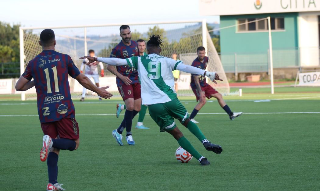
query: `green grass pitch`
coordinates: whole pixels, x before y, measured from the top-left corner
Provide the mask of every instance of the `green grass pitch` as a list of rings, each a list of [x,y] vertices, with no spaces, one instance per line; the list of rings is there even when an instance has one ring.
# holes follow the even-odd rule
[[[198,140],[187,129],[177,122],[178,126],[197,150],[212,163],[208,166],[200,166],[197,160],[193,159],[187,164],[182,164],[175,160],[175,151],[179,145],[168,133],[159,133],[159,129],[147,114],[144,123],[151,130],[141,130],[133,129],[133,137],[136,142],[136,146],[129,146],[125,143],[121,148],[112,136],[111,131],[120,125],[123,115],[118,120],[115,116],[115,105],[118,101],[114,99],[101,101],[89,100],[83,103],[75,100],[77,118],[80,128],[80,148],[76,151],[61,151],[59,159],[59,175],[58,180],[69,191],[80,190],[93,191],[116,190],[162,190],[166,191],[189,190],[289,190],[320,190],[320,93],[319,88],[305,89],[293,89],[295,93],[291,93],[284,88],[278,88],[275,95],[268,94],[269,89],[243,89],[243,97],[229,96],[225,97],[229,106],[235,111],[244,111],[243,115],[232,122],[218,105],[217,101],[209,102],[200,112],[196,119],[200,128],[209,140],[222,146],[225,151],[219,155],[206,151]],[[39,123],[35,101],[0,101],[0,190],[4,191],[37,190],[45,190],[47,182],[47,165],[39,160],[39,152],[42,145],[42,133]],[[187,110],[191,112],[196,103],[193,99],[181,99]],[[261,99],[270,99],[270,102],[253,102]],[[138,120],[136,116],[132,125]]]

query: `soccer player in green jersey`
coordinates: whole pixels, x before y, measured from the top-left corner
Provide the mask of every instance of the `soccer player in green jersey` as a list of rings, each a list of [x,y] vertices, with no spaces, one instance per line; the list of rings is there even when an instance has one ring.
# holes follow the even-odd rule
[[[198,152],[184,136],[175,123],[174,118],[179,120],[182,124],[184,126],[201,141],[206,150],[219,154],[222,152],[222,147],[208,141],[196,124],[190,121],[187,110],[185,108],[178,99],[174,89],[174,78],[172,72],[174,70],[178,70],[194,74],[206,76],[216,83],[216,80],[221,80],[217,74],[213,72],[208,72],[201,69],[183,64],[182,61],[176,61],[170,58],[160,56],[162,42],[159,36],[152,35],[147,43],[147,47],[148,55],[139,57],[135,56],[126,59],[112,58],[104,58],[84,57],[80,59],[86,58],[91,62],[98,61],[117,66],[122,65],[128,65],[137,69],[141,83],[141,92],[143,104],[148,105],[150,115],[160,128],[160,131],[169,133],[177,140],[180,146],[186,150],[199,161],[201,165],[209,165],[210,163],[205,157]]]

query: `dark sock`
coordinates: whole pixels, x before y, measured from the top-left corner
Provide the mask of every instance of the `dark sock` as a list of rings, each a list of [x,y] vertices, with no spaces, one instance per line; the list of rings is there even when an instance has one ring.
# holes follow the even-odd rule
[[[133,110],[132,119],[136,116],[139,112],[135,110]]]
[[[229,107],[228,105],[225,105],[223,108],[228,115],[231,116],[233,115],[233,113]]]
[[[194,119],[195,117],[199,111],[200,110],[194,109],[191,114],[190,117],[190,119]]]
[[[142,105],[141,108],[140,113],[139,111],[139,115],[138,122],[143,122],[144,119],[146,114],[147,106],[146,105]]]
[[[59,149],[64,150],[68,150],[73,151],[76,147],[76,142],[74,140],[66,139],[52,139],[53,143],[53,147]]]
[[[187,126],[187,127],[191,133],[195,135],[201,142],[206,139],[206,138],[201,131],[198,126],[194,123],[190,121]]]
[[[124,117],[125,122],[126,132],[127,132],[127,136],[130,135],[132,135],[131,130],[132,126],[132,122],[133,116],[134,111],[132,111],[126,110],[125,115],[125,119]]]
[[[118,128],[117,131],[119,134],[123,134],[122,133],[125,127],[125,117],[122,122]]]
[[[48,155],[47,162],[48,169],[48,173],[49,183],[53,184],[57,183],[58,171],[58,165],[57,167],[58,159],[58,155],[56,153],[52,152],[51,151]]]
[[[184,136],[182,137],[178,140],[179,145],[187,151],[194,157],[198,160],[203,156],[197,151],[195,149],[187,139]]]

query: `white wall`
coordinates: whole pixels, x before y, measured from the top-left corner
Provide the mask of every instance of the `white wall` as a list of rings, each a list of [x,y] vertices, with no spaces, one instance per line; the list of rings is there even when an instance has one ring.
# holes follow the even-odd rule
[[[301,66],[319,66],[319,34],[318,19],[318,15],[320,15],[320,12],[311,12],[307,13],[299,13],[298,20],[298,34],[299,42],[300,56],[300,60]]]

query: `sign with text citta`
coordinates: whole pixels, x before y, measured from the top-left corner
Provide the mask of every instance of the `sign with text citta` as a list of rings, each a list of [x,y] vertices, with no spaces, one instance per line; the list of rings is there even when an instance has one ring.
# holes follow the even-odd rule
[[[199,7],[201,15],[236,15],[253,14],[274,13],[297,12],[307,12],[320,11],[320,0],[199,0]]]

